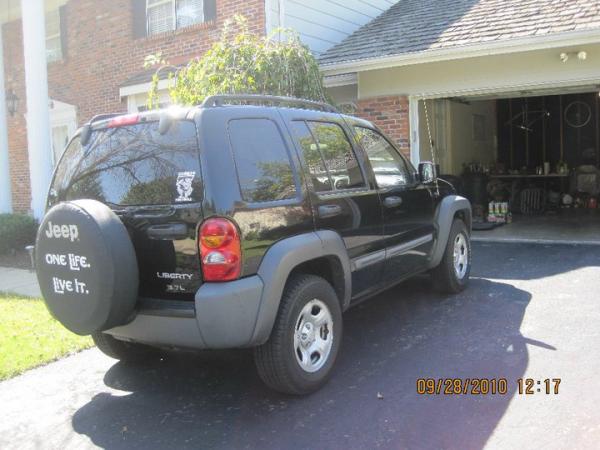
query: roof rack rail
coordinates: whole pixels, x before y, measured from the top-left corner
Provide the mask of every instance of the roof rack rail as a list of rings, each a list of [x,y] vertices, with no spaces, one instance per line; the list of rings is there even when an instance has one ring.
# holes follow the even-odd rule
[[[295,106],[293,105],[301,106],[312,109],[318,109],[327,112],[339,113],[339,111],[333,106],[324,102],[280,96],[249,94],[224,94],[220,95],[214,95],[206,98],[201,105],[203,108],[218,107],[230,102],[266,103],[270,103],[276,106]]]
[[[87,123],[88,124],[92,124],[95,122],[112,118],[118,116],[123,115],[128,113],[104,113],[102,114],[98,114],[92,117]]]

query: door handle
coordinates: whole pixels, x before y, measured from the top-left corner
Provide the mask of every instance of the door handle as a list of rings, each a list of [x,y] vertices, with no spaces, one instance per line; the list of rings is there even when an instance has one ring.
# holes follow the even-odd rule
[[[384,199],[383,203],[385,207],[390,208],[396,207],[401,205],[402,203],[402,198],[397,196],[389,196]]]
[[[182,223],[171,223],[167,224],[153,225],[146,229],[146,234],[150,239],[159,240],[171,240],[184,239],[188,237],[188,228],[186,224]]]
[[[328,218],[336,216],[341,214],[342,212],[342,208],[338,205],[322,205],[318,207],[318,214],[320,218]]]

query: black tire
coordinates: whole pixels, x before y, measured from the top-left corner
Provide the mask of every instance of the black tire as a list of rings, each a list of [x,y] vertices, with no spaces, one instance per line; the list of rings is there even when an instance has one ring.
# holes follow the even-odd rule
[[[444,293],[455,294],[462,292],[468,286],[472,257],[469,231],[464,222],[459,219],[455,219],[452,225],[442,261],[432,272],[434,285],[437,290]],[[456,271],[454,261],[454,245],[460,235],[464,238],[464,248],[467,253],[466,258],[467,263],[462,278]]]
[[[270,338],[266,343],[254,349],[254,358],[260,378],[271,388],[279,392],[296,395],[303,395],[316,391],[328,381],[335,363],[341,342],[343,329],[341,307],[335,291],[329,283],[318,276],[306,274],[298,274],[293,276],[288,280]],[[323,338],[323,332],[332,339],[330,350],[325,358],[314,366],[315,370],[321,364],[317,371],[310,372],[303,369],[298,359],[303,357],[295,347],[295,334],[298,339],[303,334],[295,328],[303,321],[300,315],[305,307],[310,308],[309,303],[315,300],[322,302],[330,314],[333,333],[329,336],[326,325],[319,328],[319,335]],[[316,312],[320,310],[319,306],[315,304]],[[317,338],[315,333],[312,338]]]
[[[141,344],[122,341],[115,338],[108,334],[100,332],[92,333],[92,339],[99,350],[109,357],[125,362],[139,362],[151,356],[154,350],[152,347]]]

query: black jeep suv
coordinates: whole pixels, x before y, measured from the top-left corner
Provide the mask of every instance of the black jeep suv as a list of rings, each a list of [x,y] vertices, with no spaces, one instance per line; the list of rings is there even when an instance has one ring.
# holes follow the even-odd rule
[[[342,312],[355,304],[418,273],[430,272],[436,285],[446,292],[457,293],[467,285],[471,261],[470,241],[471,211],[469,201],[457,195],[451,185],[436,177],[432,163],[422,163],[417,171],[388,138],[367,121],[340,114],[328,105],[296,99],[262,96],[217,96],[208,98],[201,106],[153,111],[132,115],[100,115],[81,128],[69,143],[55,171],[48,198],[48,210],[37,236],[36,257],[38,280],[49,311],[65,326],[77,334],[91,335],[102,352],[119,359],[138,359],[153,347],[203,349],[253,347],[258,372],[267,385],[284,393],[303,394],[319,389],[331,374],[342,340]]]

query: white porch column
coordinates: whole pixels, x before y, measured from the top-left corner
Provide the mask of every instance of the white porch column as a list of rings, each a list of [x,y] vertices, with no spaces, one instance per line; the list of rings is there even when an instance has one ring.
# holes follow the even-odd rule
[[[45,12],[43,0],[21,0],[22,17],[27,107],[27,131],[31,192],[31,208],[35,217],[39,219],[44,215],[46,197],[52,173],[50,124],[49,117],[45,30]]]
[[[0,213],[7,213],[12,212],[11,183],[10,177],[8,143],[7,116],[5,92],[4,71],[4,63],[2,33],[2,28],[0,23]]]

